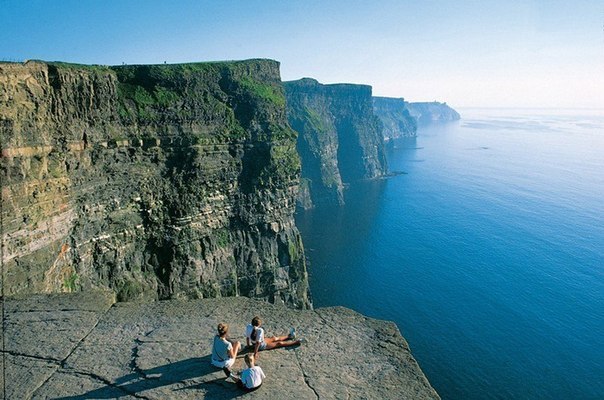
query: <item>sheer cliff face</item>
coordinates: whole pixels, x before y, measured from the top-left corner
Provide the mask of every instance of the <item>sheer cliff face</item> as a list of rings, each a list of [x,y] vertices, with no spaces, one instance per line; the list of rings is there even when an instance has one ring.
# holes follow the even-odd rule
[[[439,123],[455,121],[460,119],[459,113],[445,103],[433,102],[423,102],[409,103],[405,102],[406,106],[410,113],[417,121],[418,125],[427,125],[433,123]]]
[[[404,137],[412,137],[416,136],[417,126],[416,120],[412,117],[407,109],[405,100],[401,98],[373,97],[373,101],[374,113],[380,120],[383,125],[383,134],[385,140],[392,140]]]
[[[344,184],[364,179],[376,178],[386,173],[387,167],[380,124],[373,113],[371,86],[347,84],[323,85],[312,79],[305,79],[285,83],[288,117],[290,124],[299,134],[297,147],[302,159],[302,184],[298,201],[300,206],[307,208],[322,204],[343,204],[343,188]]]
[[[236,62],[149,66],[98,67],[30,62],[23,64],[0,64],[0,128],[2,148],[2,243],[6,293],[47,292],[84,290],[95,287],[110,287],[121,299],[190,297],[194,298],[245,295],[301,307],[309,306],[307,277],[301,239],[293,220],[301,166],[295,147],[296,135],[286,122],[284,95],[277,62],[264,59]]]

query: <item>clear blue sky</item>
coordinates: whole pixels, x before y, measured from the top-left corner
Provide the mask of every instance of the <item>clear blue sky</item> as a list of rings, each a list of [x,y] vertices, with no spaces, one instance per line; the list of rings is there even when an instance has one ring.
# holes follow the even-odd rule
[[[309,76],[325,83],[348,82],[372,84],[376,95],[404,97],[411,101],[434,100],[446,101],[453,106],[562,107],[604,107],[604,0],[493,1],[421,1],[258,0],[222,1],[88,0],[0,0],[0,59],[14,61],[37,59],[103,64],[167,63],[264,57],[279,60],[284,81]]]

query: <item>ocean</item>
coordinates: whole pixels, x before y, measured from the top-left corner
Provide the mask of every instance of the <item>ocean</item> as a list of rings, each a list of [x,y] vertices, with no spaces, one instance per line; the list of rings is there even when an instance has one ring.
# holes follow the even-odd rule
[[[346,206],[297,213],[309,263],[310,283],[315,307],[342,305],[372,317],[394,321],[410,344],[412,352],[433,386],[444,399],[604,399],[604,112],[596,110],[461,109],[462,121],[418,129],[418,138],[402,141],[388,151],[389,168],[406,174],[351,185],[345,195]]]

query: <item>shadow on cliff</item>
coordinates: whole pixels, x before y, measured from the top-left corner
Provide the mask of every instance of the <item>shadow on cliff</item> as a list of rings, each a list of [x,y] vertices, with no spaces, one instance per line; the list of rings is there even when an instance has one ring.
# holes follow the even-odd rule
[[[188,395],[195,395],[194,391],[200,391],[199,395],[208,398],[233,399],[246,394],[233,383],[225,382],[225,377],[222,371],[210,365],[210,355],[199,358],[192,358],[160,366],[150,369],[137,371],[119,378],[115,382],[109,383],[105,386],[79,395],[62,397],[57,398],[63,400],[90,399],[111,399],[134,396],[146,398],[143,392],[163,387],[179,385],[175,388],[169,388],[161,395],[172,397],[166,392],[191,391]],[[105,378],[98,377],[96,378],[107,382]]]

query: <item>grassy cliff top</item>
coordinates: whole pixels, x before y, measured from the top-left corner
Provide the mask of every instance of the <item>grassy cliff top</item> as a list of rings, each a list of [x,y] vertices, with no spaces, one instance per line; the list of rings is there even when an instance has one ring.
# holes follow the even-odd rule
[[[279,62],[268,59],[251,59],[247,60],[168,64],[150,64],[110,66],[31,60],[21,63],[0,63],[0,77],[7,78],[0,83],[0,91],[4,88],[15,95],[24,87],[34,86],[40,90],[23,90],[18,94],[23,101],[4,104],[7,113],[21,116],[21,120],[12,122],[15,127],[34,123],[41,117],[32,110],[41,108],[32,106],[20,111],[15,110],[23,104],[47,105],[46,109],[60,109],[58,123],[65,123],[62,119],[81,119],[90,126],[104,128],[107,123],[113,123],[126,136],[131,134],[136,136],[140,130],[152,126],[170,127],[183,126],[189,131],[195,130],[195,135],[209,136],[218,141],[232,140],[241,141],[295,136],[287,126],[285,115],[285,95],[280,76]],[[122,127],[133,127],[126,131]]]
[[[273,59],[253,58],[255,59],[235,60],[207,61],[197,62],[177,63],[137,64],[108,65],[92,64],[86,64],[61,61],[50,61],[35,59],[27,60],[22,62],[4,61],[0,61],[1,64],[28,65],[34,63],[45,64],[69,68],[81,68],[85,69],[108,68],[127,66],[164,66],[168,68],[175,66],[183,66],[187,65],[192,66],[225,66],[243,64],[272,64],[279,66],[279,62]]]
[[[324,90],[337,91],[352,91],[369,92],[371,95],[372,87],[366,84],[344,83],[339,83],[323,84],[313,78],[304,77],[298,80],[288,81],[282,82],[287,89],[300,90],[308,89],[315,90],[319,88]]]

